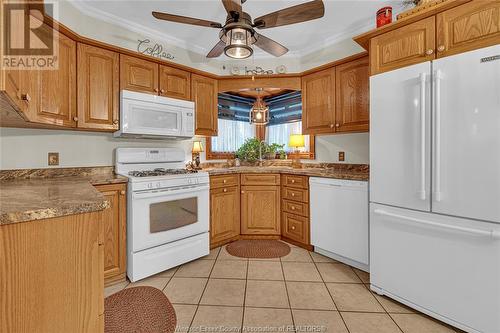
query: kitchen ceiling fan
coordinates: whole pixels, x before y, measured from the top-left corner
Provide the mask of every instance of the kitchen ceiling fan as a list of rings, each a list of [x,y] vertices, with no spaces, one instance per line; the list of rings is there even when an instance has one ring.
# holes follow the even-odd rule
[[[279,43],[256,32],[255,28],[260,29],[264,29],[293,24],[312,20],[323,17],[324,13],[324,5],[322,0],[315,0],[273,12],[259,17],[252,21],[251,16],[242,10],[242,4],[247,0],[221,0],[227,12],[227,17],[224,25],[216,22],[200,19],[154,11],[152,14],[155,18],[168,21],[212,28],[221,29],[219,35],[220,40],[207,55],[207,58],[215,58],[219,56],[224,52],[228,56],[232,58],[241,59],[247,58],[253,54],[252,44],[271,54],[277,57],[281,56],[288,52],[287,48]]]

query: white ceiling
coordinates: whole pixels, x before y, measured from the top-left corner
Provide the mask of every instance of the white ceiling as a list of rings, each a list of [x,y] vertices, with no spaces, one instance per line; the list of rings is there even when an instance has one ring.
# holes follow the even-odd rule
[[[218,0],[140,0],[114,1],[110,0],[81,0],[73,2],[78,9],[89,15],[98,16],[112,23],[125,25],[133,30],[142,30],[146,35],[165,40],[175,45],[200,53],[206,54],[218,41],[218,29],[200,27],[158,20],[151,15],[151,11],[157,11],[210,20],[224,24],[226,16],[223,4]],[[282,27],[260,30],[263,35],[273,39],[289,48],[289,55],[301,56],[313,51],[332,45],[341,40],[352,37],[375,26],[375,14],[378,8],[388,5],[393,6],[397,12],[402,1],[362,0],[324,0],[325,8],[325,17],[315,20]],[[284,8],[306,2],[308,0],[247,0],[242,8],[254,18]],[[262,56],[264,52],[255,53]]]

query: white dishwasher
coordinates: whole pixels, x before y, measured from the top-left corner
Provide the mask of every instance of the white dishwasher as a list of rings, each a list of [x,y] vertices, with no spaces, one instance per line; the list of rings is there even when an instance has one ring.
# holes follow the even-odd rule
[[[314,177],[310,177],[310,205],[311,243],[314,247],[314,251],[366,271],[369,271],[369,260],[368,181],[356,181]]]

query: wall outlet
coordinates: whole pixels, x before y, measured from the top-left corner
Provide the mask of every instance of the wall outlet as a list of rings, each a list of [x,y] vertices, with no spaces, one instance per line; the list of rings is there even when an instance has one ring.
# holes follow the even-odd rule
[[[338,160],[341,161],[345,161],[345,152],[341,151],[339,151],[338,156]]]
[[[59,165],[59,153],[57,152],[49,152],[48,155],[48,165],[51,166],[55,166]]]

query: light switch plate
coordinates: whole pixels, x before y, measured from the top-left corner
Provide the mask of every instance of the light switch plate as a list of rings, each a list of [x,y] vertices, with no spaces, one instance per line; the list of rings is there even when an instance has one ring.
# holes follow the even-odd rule
[[[341,151],[339,151],[338,156],[338,160],[341,161],[345,161],[345,152]]]
[[[59,165],[59,153],[57,152],[49,152],[48,155],[48,165],[51,166],[55,166]]]

